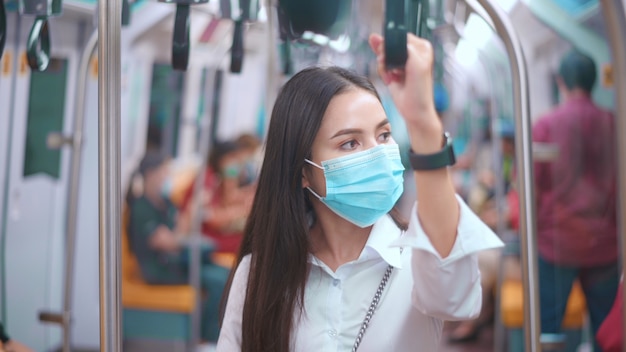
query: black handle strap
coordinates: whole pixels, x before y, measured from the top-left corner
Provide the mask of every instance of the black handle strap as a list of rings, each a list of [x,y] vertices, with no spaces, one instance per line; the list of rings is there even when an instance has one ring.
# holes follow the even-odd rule
[[[233,42],[231,50],[231,60],[230,71],[233,73],[240,73],[242,69],[243,64],[244,52],[244,41],[243,37],[244,27],[244,19],[240,19],[234,22]]]
[[[176,10],[174,28],[172,50],[172,65],[174,69],[184,71],[186,70],[188,66],[190,47],[190,28],[189,24],[190,8],[189,4],[179,4],[176,5]]]
[[[5,6],[4,4],[4,0],[0,0],[0,59],[2,58],[6,40],[7,23]]]
[[[403,68],[406,62],[408,56],[407,51],[407,32],[405,22],[405,4],[404,0],[386,0],[385,7],[385,16],[384,33],[385,39],[384,44],[385,48],[385,65],[386,69]]]
[[[130,23],[131,15],[131,11],[130,0],[123,0],[122,3],[122,10],[121,25],[124,26],[128,26]]]
[[[39,71],[43,71],[46,70],[50,61],[50,36],[47,16],[37,16],[29,34],[27,45],[27,55],[28,63],[31,69]]]

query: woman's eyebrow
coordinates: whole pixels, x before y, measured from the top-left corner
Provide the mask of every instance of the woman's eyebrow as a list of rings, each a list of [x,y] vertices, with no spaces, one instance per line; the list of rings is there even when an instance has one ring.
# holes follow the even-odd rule
[[[336,138],[336,137],[349,134],[362,134],[364,130],[360,129],[342,129],[333,135],[330,139]],[[377,124],[376,129],[378,129],[388,124],[389,124],[389,121],[386,117],[384,120]]]

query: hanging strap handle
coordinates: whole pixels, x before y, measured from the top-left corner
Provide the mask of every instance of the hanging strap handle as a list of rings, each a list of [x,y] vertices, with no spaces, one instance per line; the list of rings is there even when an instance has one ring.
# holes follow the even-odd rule
[[[407,32],[405,22],[405,4],[404,0],[386,0],[385,5],[384,43],[385,55],[385,65],[386,69],[403,68],[407,60]]]
[[[172,50],[172,65],[174,69],[184,71],[187,69],[189,60],[190,44],[190,27],[189,23],[190,9],[190,4],[182,4],[180,3],[176,5],[176,10],[174,28]]]
[[[7,22],[6,13],[4,2],[4,0],[0,0],[0,59],[2,58],[6,41]]]
[[[241,18],[234,22],[233,43],[231,49],[231,59],[230,72],[235,73],[240,73],[242,69],[244,56],[244,20]]]
[[[48,20],[47,16],[37,16],[29,34],[27,45],[27,55],[28,63],[31,69],[39,71],[43,71],[46,70],[50,61],[50,38]]]

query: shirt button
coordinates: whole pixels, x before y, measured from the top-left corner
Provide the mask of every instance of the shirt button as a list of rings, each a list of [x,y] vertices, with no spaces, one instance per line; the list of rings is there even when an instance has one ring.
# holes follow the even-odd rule
[[[328,331],[329,336],[334,337],[338,336],[337,335],[337,331],[334,329],[332,329]]]
[[[339,279],[334,279],[332,282],[333,286],[335,286],[335,287],[339,285],[340,281]]]

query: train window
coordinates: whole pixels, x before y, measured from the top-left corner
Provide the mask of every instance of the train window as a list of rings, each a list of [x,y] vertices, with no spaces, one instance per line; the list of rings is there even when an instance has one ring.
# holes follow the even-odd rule
[[[68,64],[67,59],[52,58],[47,70],[42,72],[32,71],[30,81],[30,89],[28,102],[27,125],[26,140],[23,173],[24,177],[39,173],[43,173],[55,178],[59,179],[61,154],[60,150],[52,150],[48,148],[46,142],[48,133],[56,131],[62,131],[63,127]]]
[[[172,69],[171,64],[159,63],[153,64],[152,84],[150,102],[147,142],[146,149],[159,150],[171,156],[176,157],[177,152],[181,110],[183,95],[184,73]]]

